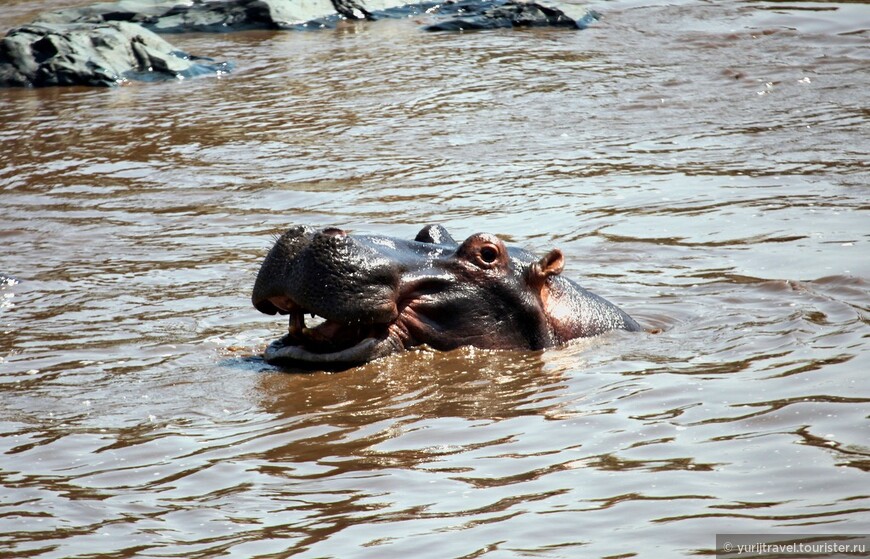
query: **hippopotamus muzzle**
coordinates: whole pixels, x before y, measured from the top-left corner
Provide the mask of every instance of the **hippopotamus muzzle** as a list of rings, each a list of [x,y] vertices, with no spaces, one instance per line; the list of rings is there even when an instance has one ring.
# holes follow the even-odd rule
[[[540,349],[560,345],[577,338],[594,336],[613,329],[640,330],[639,324],[615,305],[560,276],[565,261],[562,252],[555,248],[539,259],[522,249],[508,248],[496,235],[475,233],[459,245],[441,225],[425,226],[412,241],[373,235],[351,235],[338,228],[315,229],[295,226],[279,237],[262,264],[253,289],[252,304],[263,313],[289,315],[289,333],[268,346],[263,357],[272,364],[325,369],[348,368],[420,345],[444,351],[464,346],[492,349]],[[307,327],[305,314],[322,319]]]

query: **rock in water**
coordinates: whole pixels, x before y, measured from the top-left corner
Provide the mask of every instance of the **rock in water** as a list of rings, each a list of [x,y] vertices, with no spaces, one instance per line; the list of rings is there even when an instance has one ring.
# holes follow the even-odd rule
[[[425,26],[426,31],[462,31],[517,27],[564,27],[574,29],[583,29],[600,17],[597,13],[580,8],[582,13],[572,14],[568,11],[577,11],[578,7],[565,4],[545,6],[539,3],[523,0],[459,0],[455,2],[448,2],[438,6],[431,12],[442,16],[456,15],[456,17]]]
[[[228,32],[255,29],[284,29],[328,27],[343,19],[368,19],[369,9],[379,9],[401,5],[405,0],[213,0],[205,2],[197,0],[121,0],[116,2],[102,2],[88,6],[65,9],[40,15],[36,23],[102,23],[112,21],[126,21],[138,24],[158,33],[215,32]]]
[[[217,63],[210,59],[191,56],[179,51],[154,33],[138,25],[122,21],[114,21],[97,24],[67,23],[37,23],[12,29],[0,43],[0,86],[38,86],[70,85],[113,86],[131,80],[156,81],[227,72],[230,68],[227,63]]]

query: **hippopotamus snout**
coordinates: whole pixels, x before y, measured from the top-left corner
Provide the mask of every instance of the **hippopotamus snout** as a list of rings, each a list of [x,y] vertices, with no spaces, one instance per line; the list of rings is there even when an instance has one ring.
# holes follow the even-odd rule
[[[317,231],[307,227],[294,227],[280,237],[262,265],[253,289],[252,302],[257,309],[268,314],[290,314],[302,311],[312,312],[326,319],[351,323],[386,323],[394,319],[396,314],[395,293],[400,270],[396,262],[388,259],[359,238],[351,237],[343,230],[332,227]]]
[[[496,235],[477,233],[458,244],[442,226],[426,226],[411,240],[369,235],[353,235],[334,227],[319,230],[295,226],[279,237],[263,262],[254,287],[251,301],[261,313],[290,315],[288,334],[268,347],[265,353],[266,361],[328,367],[359,364],[423,344],[442,351],[464,346],[497,349],[541,349],[614,329],[639,330],[637,323],[616,306],[560,276],[565,256],[556,248],[539,259],[522,249],[508,248]],[[306,314],[318,315],[323,321],[306,327]]]

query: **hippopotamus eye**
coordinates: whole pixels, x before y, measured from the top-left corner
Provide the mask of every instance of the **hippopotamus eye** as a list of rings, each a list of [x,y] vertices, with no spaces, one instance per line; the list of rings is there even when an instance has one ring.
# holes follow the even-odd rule
[[[497,261],[499,255],[499,251],[497,246],[490,244],[488,244],[481,247],[479,251],[479,257],[483,264],[492,264]]]
[[[468,238],[457,250],[456,255],[466,261],[486,270],[490,270],[498,268],[507,264],[507,250],[502,241],[494,235],[485,233],[478,233]]]

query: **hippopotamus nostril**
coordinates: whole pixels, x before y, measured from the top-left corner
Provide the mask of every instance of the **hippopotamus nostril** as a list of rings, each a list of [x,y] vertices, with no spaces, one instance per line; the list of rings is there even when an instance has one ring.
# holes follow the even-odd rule
[[[341,237],[346,237],[347,235],[346,231],[335,227],[329,227],[322,230],[321,234],[330,236]]]

